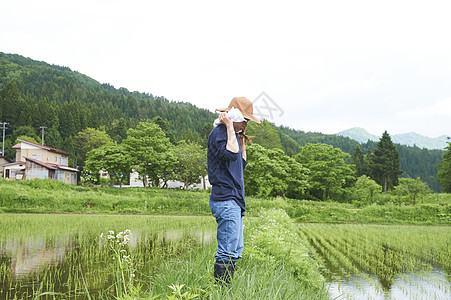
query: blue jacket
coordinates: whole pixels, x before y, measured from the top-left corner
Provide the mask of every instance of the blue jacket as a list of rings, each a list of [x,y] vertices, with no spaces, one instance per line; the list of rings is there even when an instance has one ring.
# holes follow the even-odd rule
[[[247,163],[242,157],[242,153],[240,143],[238,143],[240,152],[234,153],[226,149],[227,141],[227,130],[225,124],[221,124],[213,129],[208,138],[207,164],[208,166],[208,177],[209,181],[212,186],[210,200],[221,201],[234,199],[241,208],[243,216],[245,209],[243,171]],[[238,134],[235,135],[238,141]]]

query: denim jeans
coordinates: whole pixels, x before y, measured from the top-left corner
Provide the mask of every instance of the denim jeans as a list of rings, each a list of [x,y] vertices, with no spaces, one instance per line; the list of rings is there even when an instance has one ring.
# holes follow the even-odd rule
[[[243,232],[243,224],[241,212],[241,209],[235,201],[236,200],[216,201],[210,199],[210,208],[213,215],[216,219],[217,225],[217,239],[218,243],[217,252],[215,256],[217,262],[218,261],[227,263],[230,261],[235,262],[242,257],[241,255],[244,247]]]

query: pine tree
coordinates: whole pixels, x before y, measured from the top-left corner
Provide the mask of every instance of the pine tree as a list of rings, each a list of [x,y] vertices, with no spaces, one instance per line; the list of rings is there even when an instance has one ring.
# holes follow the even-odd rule
[[[360,147],[361,146],[357,146],[352,156],[352,163],[355,164],[356,168],[356,177],[360,177],[361,175],[365,174],[364,165],[364,158],[363,153]]]
[[[367,148],[367,153],[364,157],[363,174],[366,175],[374,180],[373,171],[372,173],[373,168],[373,164],[374,156],[370,148]]]
[[[392,141],[389,134],[385,131],[380,139],[374,152],[373,165],[373,169],[374,180],[383,187],[383,191],[386,192],[389,188],[389,190],[393,190],[394,186],[398,186],[398,177],[402,172],[399,168],[400,164],[399,157],[399,153]]]
[[[437,176],[437,180],[443,187],[443,192],[447,193],[451,193],[451,140],[449,140],[448,145],[446,148],[448,151],[443,154],[443,157],[441,162],[437,165],[438,171]]]
[[[2,101],[0,104],[2,107],[2,121],[11,123],[12,122],[16,122],[19,120],[19,116],[21,109],[19,91],[16,83],[17,82],[13,81],[8,83],[4,89],[3,89],[1,97]]]

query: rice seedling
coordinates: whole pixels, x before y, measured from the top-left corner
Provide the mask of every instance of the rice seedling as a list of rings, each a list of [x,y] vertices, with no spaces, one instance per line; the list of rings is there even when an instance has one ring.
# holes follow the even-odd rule
[[[380,225],[348,225],[305,224],[300,227],[303,237],[308,241],[311,252],[323,264],[325,277],[332,285],[332,290],[336,291],[345,286],[353,293],[372,290],[371,295],[377,299],[383,296],[397,294],[396,300],[401,292],[407,298],[416,295],[420,298],[431,293],[431,289],[437,295],[451,295],[451,285],[449,281],[451,266],[451,227],[441,227]],[[427,285],[428,289],[422,290],[417,288]]]

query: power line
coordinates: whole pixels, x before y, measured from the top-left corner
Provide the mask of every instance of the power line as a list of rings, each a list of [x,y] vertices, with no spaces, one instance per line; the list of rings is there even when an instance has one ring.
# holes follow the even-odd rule
[[[40,126],[42,133],[41,144],[44,145],[44,129],[48,127],[42,126]]]

